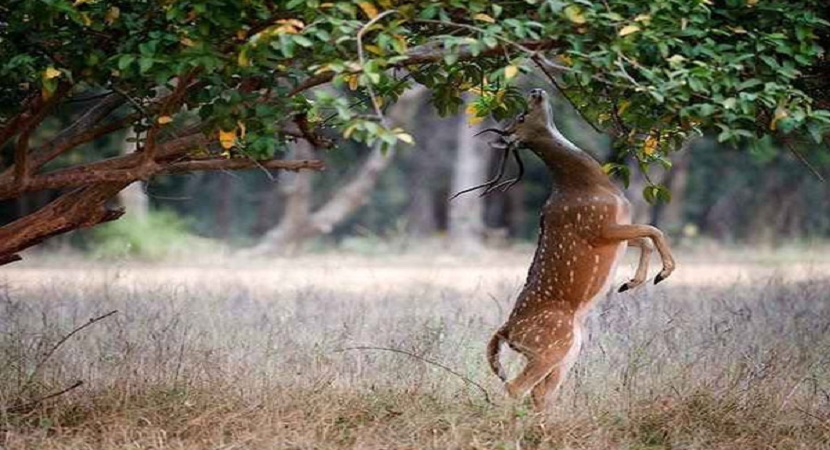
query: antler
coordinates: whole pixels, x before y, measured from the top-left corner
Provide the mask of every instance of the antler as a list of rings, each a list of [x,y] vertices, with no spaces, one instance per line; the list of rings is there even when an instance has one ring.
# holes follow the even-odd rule
[[[486,188],[479,196],[485,196],[497,190],[505,192],[511,188],[521,180],[524,174],[524,165],[520,155],[517,141],[508,142],[504,137],[511,134],[500,129],[490,128],[477,133],[476,136],[486,132],[493,132],[500,135],[499,139],[488,144],[491,148],[503,150],[502,156],[499,162],[496,175],[491,179],[484,183],[458,192],[448,199],[450,201],[463,194],[468,193],[482,188]],[[516,177],[502,181],[505,172],[507,160],[511,152],[518,167],[518,173]]]
[[[506,192],[519,182],[522,178],[524,174],[524,165],[520,155],[518,147],[515,144],[509,148],[509,152],[512,153],[519,169],[516,177],[502,182],[487,188],[481,195],[482,196],[486,195],[500,188],[500,192]],[[505,152],[505,160],[507,155],[508,152]]]
[[[474,137],[476,137],[480,135],[488,132],[492,132],[498,134],[503,137],[509,136],[511,133],[504,130],[502,130],[495,128],[487,128],[475,134]]]
[[[474,191],[481,188],[486,188],[483,195],[490,191],[501,179],[505,172],[506,163],[510,150],[509,144],[501,149],[504,150],[498,166],[496,175],[491,179],[484,183],[473,187],[462,190],[450,197],[449,201],[451,201],[462,194]],[[506,142],[497,142],[499,141],[490,143],[490,148],[497,148],[496,143],[502,144]]]

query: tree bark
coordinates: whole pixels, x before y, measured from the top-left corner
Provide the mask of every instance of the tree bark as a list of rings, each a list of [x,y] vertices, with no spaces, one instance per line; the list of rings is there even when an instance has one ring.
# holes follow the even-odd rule
[[[159,173],[178,173],[202,170],[234,170],[258,167],[293,170],[322,168],[322,161],[273,161],[257,162],[243,159],[233,160],[214,158],[203,160],[173,161],[184,156],[191,150],[208,144],[206,138],[198,132],[160,144],[156,150],[156,162],[148,172],[138,164],[143,156],[138,152],[78,167],[55,171],[50,174],[31,177],[24,188],[34,190],[69,187],[75,188],[33,213],[0,227],[0,265],[19,260],[18,252],[35,245],[51,237],[80,228],[88,227],[119,218],[124,213],[124,209],[114,209],[106,204],[131,182]],[[5,193],[9,197],[18,188],[13,177],[10,181],[0,184],[8,189]],[[0,197],[4,191],[0,188]]]
[[[308,239],[331,233],[335,227],[368,202],[371,192],[384,170],[388,167],[395,155],[395,149],[391,148],[384,152],[379,144],[374,146],[358,172],[350,181],[340,188],[320,207],[316,211],[312,211],[312,179],[310,173],[297,173],[284,180],[285,186],[282,192],[285,206],[281,221],[276,227],[266,233],[257,245],[241,253],[253,256],[276,255],[283,255],[296,253]],[[390,110],[388,119],[395,124],[410,122],[415,105],[426,90],[419,88],[406,92]],[[296,158],[311,158],[314,154],[314,148],[308,141],[304,140],[293,143],[292,150]]]
[[[479,192],[469,192],[453,199],[449,206],[449,220],[448,233],[451,247],[461,252],[472,253],[482,250],[484,243],[484,201]],[[480,125],[469,126],[463,118],[458,128],[458,137],[456,157],[452,181],[452,192],[455,193],[485,182],[488,150],[475,135],[484,128]]]
[[[126,212],[126,216],[140,222],[145,222],[149,213],[149,199],[145,192],[145,183],[142,181],[135,181],[127,186],[117,195],[120,203]],[[136,138],[135,133],[131,128],[126,134],[122,146],[121,154],[124,155],[130,154],[136,145],[129,141]]]
[[[260,255],[295,252],[306,239],[311,236],[308,228],[310,221],[312,182],[311,174],[306,172],[299,172],[279,176],[283,187],[280,192],[285,204],[282,218],[277,226],[265,233],[258,244],[251,249],[250,253],[254,255]],[[314,149],[308,141],[302,140],[294,142],[291,148],[291,152],[294,158],[312,158],[314,154]]]
[[[418,131],[417,136],[416,148],[406,153],[406,166],[405,171],[407,188],[410,194],[410,200],[407,210],[407,231],[412,237],[421,238],[434,236],[446,224],[445,220],[449,187],[453,167],[454,155],[450,150],[455,146],[458,133],[457,121],[453,118],[441,118],[431,109],[418,113],[414,128]]]

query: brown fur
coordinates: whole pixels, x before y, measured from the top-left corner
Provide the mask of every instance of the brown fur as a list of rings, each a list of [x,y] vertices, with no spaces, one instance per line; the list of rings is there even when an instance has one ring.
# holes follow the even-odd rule
[[[642,254],[636,277],[624,286],[628,288],[641,284],[645,279],[650,248],[643,238],[649,238],[654,241],[663,258],[664,268],[657,281],[669,276],[674,267],[674,262],[659,230],[650,226],[630,225],[630,205],[620,190],[613,185],[596,161],[564,138],[552,124],[547,96],[542,90],[533,90],[529,99],[529,109],[509,130],[546,163],[554,181],[552,192],[541,213],[540,232],[537,248],[526,282],[506,323],[496,332],[488,345],[488,360],[493,370],[502,380],[507,379],[498,361],[499,346],[503,341],[525,357],[527,362],[521,374],[507,384],[508,393],[514,397],[523,397],[530,390],[537,409],[542,409],[558,389],[578,354],[582,338],[582,322],[593,302],[606,288],[627,241],[641,248]]]

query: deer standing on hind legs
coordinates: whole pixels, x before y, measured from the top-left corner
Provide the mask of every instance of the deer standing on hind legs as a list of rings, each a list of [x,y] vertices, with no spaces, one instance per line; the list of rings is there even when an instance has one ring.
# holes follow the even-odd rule
[[[523,372],[505,384],[508,394],[514,398],[523,398],[530,390],[535,409],[542,411],[559,388],[580,351],[584,318],[597,297],[605,291],[617,264],[627,245],[640,248],[640,261],[634,277],[620,288],[621,292],[635,287],[645,282],[652,241],[662,259],[663,269],[655,278],[655,284],[669,276],[675,267],[674,260],[660,230],[652,226],[631,224],[630,205],[622,191],[611,182],[597,161],[565,138],[554,125],[547,95],[542,89],[535,89],[529,94],[528,107],[502,135],[513,135],[515,140],[541,158],[551,173],[553,181],[552,192],[542,210],[538,245],[526,282],[507,321],[494,335],[488,345],[488,360],[495,373],[505,382],[506,376],[498,360],[501,343],[505,342],[527,359]],[[486,192],[498,185],[491,181]],[[517,149],[511,149],[518,161]]]

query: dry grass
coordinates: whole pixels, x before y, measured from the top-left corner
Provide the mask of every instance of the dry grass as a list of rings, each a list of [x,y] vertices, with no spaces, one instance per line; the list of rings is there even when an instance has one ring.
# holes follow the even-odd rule
[[[0,406],[4,449],[231,449],[405,449],[546,448],[705,449],[830,448],[830,276],[826,269],[746,268],[740,273],[722,268],[710,273],[692,263],[682,267],[677,280],[602,301],[589,320],[590,337],[554,409],[545,418],[531,414],[527,405],[507,402],[483,358],[484,343],[509,309],[526,269],[526,257],[496,258],[499,263],[468,266],[449,260],[427,268],[412,260],[336,260],[319,257],[272,263],[269,269],[140,267],[55,269],[7,268],[0,303]],[[31,375],[50,347],[72,329],[114,308],[118,313],[77,333]],[[60,396],[14,412],[7,409],[21,402],[20,390],[31,379],[22,401],[36,399],[82,380],[85,384]],[[494,403],[488,403],[478,388],[423,359],[443,364],[484,386]],[[378,346],[414,353],[418,358],[386,351],[348,349],[360,346]]]

